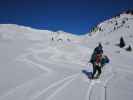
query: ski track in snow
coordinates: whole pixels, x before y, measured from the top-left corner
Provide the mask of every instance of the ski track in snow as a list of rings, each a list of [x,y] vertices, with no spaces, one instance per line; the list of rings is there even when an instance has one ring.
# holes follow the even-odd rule
[[[36,66],[40,69],[45,71],[49,73],[51,73],[53,71],[49,68],[48,68],[45,66],[38,63],[36,63],[28,59],[27,58],[27,57],[29,54],[30,53],[26,54],[23,56],[17,59],[17,61],[22,61],[26,62],[30,64],[32,64]],[[34,55],[33,54],[33,56],[34,56]]]
[[[69,84],[78,76],[79,76],[79,72],[78,74],[74,74],[70,76],[68,76],[63,79],[56,81],[58,82],[53,83],[43,90],[39,92],[38,92],[32,96],[30,100],[34,100],[38,98],[40,96],[47,92],[48,90],[53,88],[54,87],[59,86],[57,85],[64,84],[60,87],[57,88],[59,89],[55,90],[55,92],[48,97],[48,100],[54,96]],[[21,56],[16,59],[16,61],[22,61],[27,63],[32,64],[36,66],[40,69],[44,71],[45,71],[49,72],[46,74],[51,73],[52,73],[52,69],[45,67],[45,66],[38,63],[31,61],[33,60],[28,59],[28,56],[31,54],[29,53],[24,53],[26,54],[22,54]],[[28,85],[26,84],[32,83],[32,81],[36,80],[34,79],[32,80],[31,80],[28,82],[26,82],[12,89],[4,95],[0,97],[1,98],[5,98],[10,95],[11,95],[16,91],[19,89],[24,88],[26,86]],[[34,56],[40,53],[37,49],[37,51],[33,49],[32,49],[34,53],[34,54],[31,55],[35,57],[35,59],[41,60],[42,61],[38,56]],[[67,82],[63,83],[63,82],[67,80]]]
[[[65,88],[68,88],[66,86],[70,84],[74,79],[75,81],[75,78],[74,78],[72,79],[71,79],[67,82],[65,83],[60,87],[56,90],[55,91],[54,93],[49,96],[46,100],[50,100],[58,93]],[[77,75],[76,76],[77,78]]]
[[[115,73],[113,73],[109,78],[108,76],[108,80],[107,78],[103,83],[103,86],[106,87],[107,87],[107,86],[109,82],[115,75]]]
[[[79,74],[74,74],[75,75],[69,76],[61,80],[60,80],[48,86],[47,88],[35,94],[35,96],[33,96],[31,100],[34,100],[36,99],[43,94],[46,93],[48,90],[54,87],[60,85],[62,83],[67,80],[70,83],[72,79],[72,80],[75,79],[75,77],[77,77]],[[64,83],[65,85],[67,82],[66,83]],[[68,80],[69,80],[69,81]],[[60,87],[61,88],[61,87]]]
[[[47,74],[49,74],[53,71],[49,68],[45,67],[45,66],[34,62],[28,59],[27,60],[27,56],[31,53],[25,53],[27,54],[22,54],[20,57],[16,58],[16,61],[23,61],[27,63],[35,65],[37,67],[42,70],[47,72]],[[34,78],[36,79],[29,80],[29,81],[22,84],[18,86],[17,86],[14,88],[8,91],[7,93],[0,97],[1,98],[5,97],[12,94],[17,90],[26,86],[28,84],[33,82],[31,81],[33,81],[38,78]],[[41,76],[44,74],[39,75]]]
[[[96,84],[100,84],[102,82],[98,80],[90,80],[89,86],[87,92],[85,99],[86,100],[90,100],[92,93],[93,86]]]
[[[85,99],[86,100],[90,100],[90,97],[92,88],[91,83],[91,79],[89,85]]]

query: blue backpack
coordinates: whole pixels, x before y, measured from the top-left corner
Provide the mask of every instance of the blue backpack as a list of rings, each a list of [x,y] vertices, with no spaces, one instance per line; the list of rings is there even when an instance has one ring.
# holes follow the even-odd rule
[[[105,65],[105,64],[110,62],[109,58],[106,56],[103,58],[102,57],[101,64],[104,65]]]

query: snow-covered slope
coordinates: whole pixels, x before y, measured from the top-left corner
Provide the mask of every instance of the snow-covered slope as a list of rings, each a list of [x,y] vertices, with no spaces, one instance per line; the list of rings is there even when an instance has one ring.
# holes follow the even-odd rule
[[[103,22],[96,26],[101,30],[96,31],[98,32],[93,32],[88,35],[92,34],[91,35],[93,38],[94,36],[96,40],[97,38],[99,42],[108,42],[106,41],[110,42],[109,41],[113,42],[114,40],[114,42],[118,40],[119,42],[119,38],[122,36],[126,39],[124,40],[130,41],[128,40],[133,40],[132,38],[133,36],[133,32],[132,34],[133,28],[133,15],[129,14],[128,14],[122,13],[124,14],[120,14],[120,16],[117,16],[111,19],[107,20]]]
[[[103,44],[105,55],[106,53],[109,57],[111,61],[109,65],[105,66],[109,68],[107,68],[104,70],[103,71],[103,77],[109,79],[108,82],[107,89],[106,93],[107,91],[107,100],[131,100],[133,91],[132,85],[133,83],[133,77],[132,79],[133,73],[133,61],[132,63],[133,56],[133,52],[129,52],[125,50],[130,44],[133,48],[133,16],[132,14],[128,14],[124,13],[122,14],[119,15],[121,16],[117,16],[111,19],[107,20],[103,22],[98,25],[98,28],[102,28],[96,32],[93,33],[93,31],[91,34],[85,42],[88,43],[88,47],[90,48],[94,48],[99,42]],[[120,38],[121,36],[124,38],[126,45],[124,48],[121,48],[116,45],[120,42]],[[94,98],[99,98],[98,97],[97,94],[103,94],[97,89],[101,89],[100,88],[99,86],[95,86],[96,89],[94,89],[95,94]],[[107,71],[105,70],[109,69],[110,66],[111,70]],[[110,75],[108,75],[109,73],[110,71]],[[93,100],[93,96],[92,99],[90,100]],[[99,99],[95,99],[97,100]],[[102,86],[101,87],[102,89]]]
[[[18,25],[14,24],[0,24],[0,35],[1,39],[24,39],[40,41],[43,40],[45,41],[54,40],[58,42],[59,41],[64,42],[66,41],[71,42],[69,41],[76,39],[74,38],[78,38],[76,40],[80,37],[79,36],[73,35],[70,33],[65,32],[61,31],[53,32],[54,31],[43,30],[39,30],[28,27]]]
[[[1,24],[0,27],[0,63],[0,100],[105,100],[131,100],[133,92],[132,83],[133,85],[133,61],[132,63],[133,56],[133,52],[129,52],[124,49],[129,45],[133,46],[133,15],[123,13],[121,15],[103,22],[98,25],[98,30],[95,32],[80,36],[72,35],[73,34],[60,31],[54,32],[46,30],[39,30],[23,26],[16,25],[12,24]],[[82,73],[82,69],[86,69],[87,63],[94,49],[99,42],[103,44],[104,53],[110,57],[110,63],[106,65],[103,69],[100,79],[91,81]],[[125,39],[126,45],[123,49],[115,45],[118,44],[121,36]]]

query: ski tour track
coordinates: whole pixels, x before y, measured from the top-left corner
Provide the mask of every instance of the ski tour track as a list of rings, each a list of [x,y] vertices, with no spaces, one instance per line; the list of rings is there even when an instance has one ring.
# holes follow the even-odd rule
[[[59,71],[58,70],[58,68],[54,69],[54,66],[53,68],[48,66],[49,67],[43,66],[49,64],[50,66],[53,65],[61,66],[63,65],[58,65],[55,63],[51,62],[47,60],[42,60],[44,59],[39,58],[38,54],[43,53],[43,50],[37,50],[33,48],[27,49],[31,53],[26,53],[21,55],[17,58],[14,60],[19,61],[20,61],[34,65],[39,69],[45,72],[39,76],[35,78],[17,86],[11,89],[6,93],[4,95],[0,96],[0,100],[9,100],[9,98],[13,98],[11,100],[15,99],[24,100],[41,100],[37,98],[39,98],[44,95],[47,94],[47,97],[43,99],[48,100],[53,100],[53,98],[57,95],[65,89],[69,89],[69,86],[76,80],[80,77],[81,77],[81,71],[76,72],[76,71],[72,73],[67,75],[68,76],[64,75],[64,76],[62,75],[63,71],[59,76],[63,76],[64,77],[55,77],[55,80],[51,79],[52,81],[48,85],[43,88],[40,89],[40,86],[38,90],[34,90],[34,87],[39,84],[41,84],[36,81],[40,80],[46,81],[48,80],[43,80],[43,77],[50,75],[54,76],[55,71]],[[92,80],[88,80],[87,78],[88,82],[88,89],[86,89],[86,96],[82,98],[85,98],[85,100],[91,100],[91,98],[93,87],[95,84],[99,83]],[[30,92],[30,88],[32,91],[32,87],[34,91],[29,97],[22,97],[26,95],[26,93]],[[103,87],[106,86],[109,81],[113,76],[112,75],[109,79],[104,82]],[[17,95],[23,96],[19,98],[20,97]],[[29,86],[29,90],[27,89]],[[80,64],[79,66],[81,66]],[[56,72],[58,73],[60,72]],[[34,86],[31,86],[32,85]]]

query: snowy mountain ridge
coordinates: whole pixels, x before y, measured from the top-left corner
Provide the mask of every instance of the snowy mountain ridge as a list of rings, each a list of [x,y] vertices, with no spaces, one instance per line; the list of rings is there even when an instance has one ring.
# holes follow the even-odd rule
[[[105,34],[110,33],[114,33],[114,31],[116,31],[122,28],[123,28],[127,29],[131,27],[132,29],[133,15],[131,14],[121,13],[123,14],[121,14],[118,16],[116,16],[103,22],[102,22],[95,27],[97,28],[96,32],[92,31],[93,32],[89,33],[90,35],[98,33],[107,33]]]
[[[11,39],[12,37],[12,39],[16,37],[16,38],[19,37],[17,38],[21,37],[22,39],[22,37],[33,40],[42,40],[42,39],[46,40],[50,39],[48,40],[62,41],[60,42],[66,41],[70,42],[72,40],[76,38],[79,38],[79,36],[74,35],[74,34],[62,31],[57,31],[57,32],[46,30],[42,30],[36,29],[29,27],[19,25],[15,24],[0,24],[0,37]],[[32,34],[36,35],[34,36],[34,38]]]
[[[128,43],[126,44],[132,44],[133,40],[133,15],[131,14],[127,14],[123,13],[125,14],[120,14],[120,15],[113,18],[105,21],[97,25],[96,29],[98,30],[94,31],[90,32],[92,33],[88,33],[88,38],[90,39],[85,40],[88,42],[94,40],[96,43],[101,42],[105,44],[111,43],[113,44],[117,44],[118,41],[119,43],[120,37],[124,37],[126,42]]]

